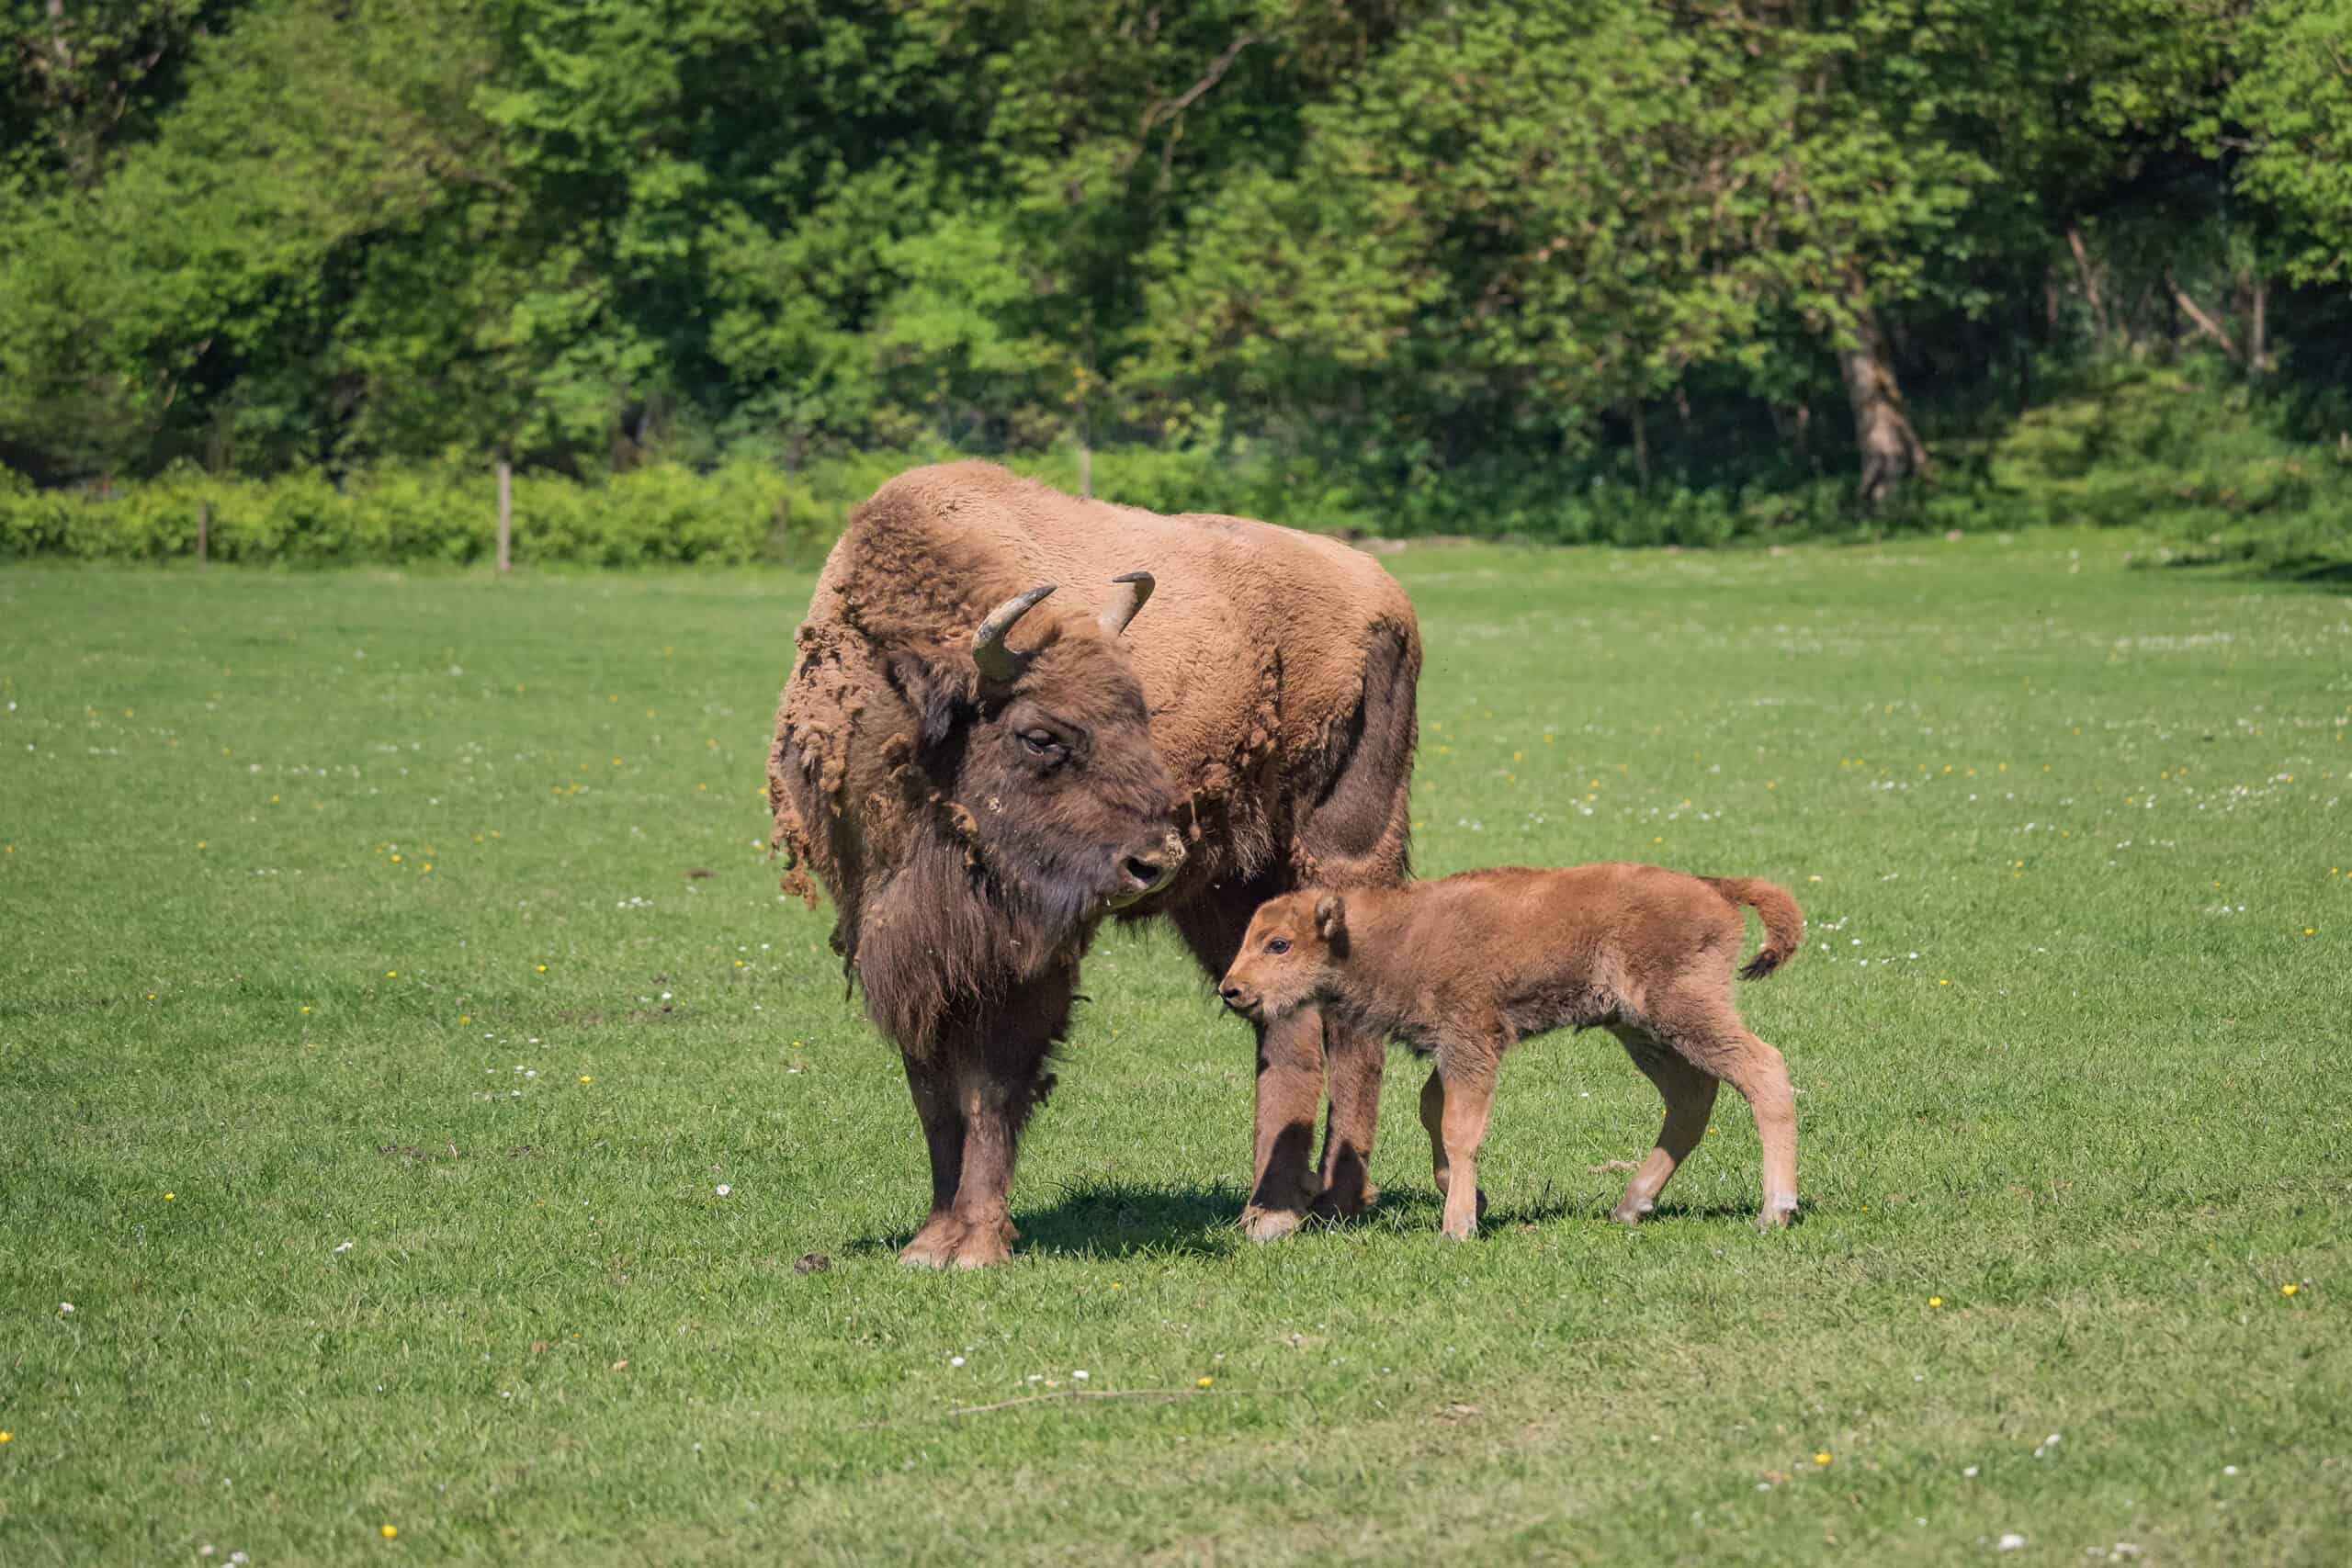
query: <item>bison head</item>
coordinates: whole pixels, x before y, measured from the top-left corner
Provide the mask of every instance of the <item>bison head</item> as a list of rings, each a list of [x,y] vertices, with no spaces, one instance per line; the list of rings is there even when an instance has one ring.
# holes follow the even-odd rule
[[[1057,936],[1163,889],[1185,858],[1182,841],[1172,829],[1175,792],[1152,742],[1145,694],[1117,640],[1154,587],[1148,572],[1116,579],[1117,592],[1097,619],[1055,626],[1023,651],[1008,643],[1018,623],[1057,589],[1043,584],[1003,603],[985,617],[973,633],[969,667],[901,656],[891,671],[918,714],[917,750],[925,773],[962,812],[980,869],[1001,896]]]

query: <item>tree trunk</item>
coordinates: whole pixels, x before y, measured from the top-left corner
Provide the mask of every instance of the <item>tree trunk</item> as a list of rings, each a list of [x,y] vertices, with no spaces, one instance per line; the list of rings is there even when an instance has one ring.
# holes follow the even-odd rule
[[[1912,479],[1928,477],[1931,469],[1928,456],[1908,418],[1890,355],[1886,335],[1875,310],[1865,301],[1858,301],[1851,345],[1838,349],[1838,360],[1852,410],[1860,460],[1860,492],[1865,507],[1873,513],[1883,510]]]
[[[2222,324],[2197,304],[2179,284],[2170,270],[2166,269],[2163,278],[2178,308],[2188,315],[2199,333],[2217,344],[2233,361],[2243,363],[2245,355]]]
[[[2248,351],[2248,373],[2250,377],[2260,377],[2266,369],[2267,296],[2267,280],[2258,271],[2253,277],[2251,288],[2251,319]]]
[[[2077,227],[2070,225],[2067,231],[2068,242],[2092,316],[2098,350],[2103,354],[2110,347],[2111,330],[2107,309],[2099,285],[2098,270],[2088,257],[2086,244]]]
[[[1629,400],[1628,410],[1632,436],[1634,458],[1639,488],[1645,492],[1651,486],[1651,468],[1645,414],[1642,401],[1638,399]]]
[[[209,550],[209,501],[199,499],[195,546],[196,565],[201,571],[207,564]]]
[[[512,506],[512,470],[510,458],[502,456],[496,466],[498,502],[496,552],[496,570],[502,574],[509,573],[511,567]]]

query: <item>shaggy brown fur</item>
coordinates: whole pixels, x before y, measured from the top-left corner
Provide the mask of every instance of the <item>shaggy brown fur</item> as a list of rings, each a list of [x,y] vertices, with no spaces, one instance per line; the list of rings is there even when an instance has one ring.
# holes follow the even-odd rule
[[[1101,919],[1167,915],[1211,976],[1224,972],[1258,903],[1308,880],[1340,888],[1394,885],[1405,874],[1419,643],[1409,603],[1376,563],[1334,541],[1227,516],[1169,516],[1067,496],[985,463],[963,462],[901,474],[857,511],[820,576],[780,705],[769,773],[775,845],[830,891],[838,914],[834,939],[876,1022],[900,1046],[933,1160],[933,1214],[904,1253],[909,1261],[973,1265],[1005,1257],[1013,1156],[1024,1121],[1052,1083],[1046,1059],[1065,1031],[1083,951]],[[1382,1043],[1328,1030],[1311,1007],[1261,1031],[1252,1235],[1282,1234],[1317,1194],[1342,1210],[1370,1201],[1363,1168],[1376,1111]],[[1016,621],[1003,646],[1011,678],[975,660],[974,631],[994,610],[1046,583],[1063,586]],[[1123,637],[1101,620],[1130,590],[1113,582],[1140,569],[1157,588]],[[1329,1055],[1332,1109],[1320,1176],[1307,1166]],[[805,872],[795,869],[786,885],[815,898]]]
[[[1803,914],[1788,891],[1764,880],[1703,878],[1649,865],[1613,863],[1555,870],[1510,868],[1466,873],[1408,887],[1364,891],[1300,890],[1272,900],[1257,912],[1220,995],[1261,1026],[1297,1008],[1319,1006],[1338,1025],[1402,1041],[1436,1059],[1420,1100],[1448,1235],[1474,1235],[1482,1207],[1474,1172],[1501,1054],[1523,1036],[1563,1027],[1611,1029],[1665,1099],[1668,1112],[1655,1148],[1632,1179],[1613,1215],[1628,1224],[1649,1213],[1661,1189],[1703,1134],[1720,1081],[1729,1081],[1751,1104],[1763,1145],[1762,1227],[1781,1225],[1796,1212],[1793,1098],[1782,1055],[1746,1029],[1730,998],[1744,931],[1739,905],[1757,908],[1766,942],[1743,974],[1760,978],[1782,964],[1803,941]]]

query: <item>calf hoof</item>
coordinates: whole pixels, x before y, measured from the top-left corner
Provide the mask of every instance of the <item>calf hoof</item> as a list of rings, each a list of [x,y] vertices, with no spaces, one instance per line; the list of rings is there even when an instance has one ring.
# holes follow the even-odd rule
[[[1794,1199],[1773,1202],[1768,1202],[1756,1217],[1755,1224],[1759,1232],[1768,1233],[1787,1227],[1796,1218],[1797,1207]]]
[[[1475,1218],[1460,1221],[1446,1221],[1442,1225],[1442,1234],[1449,1238],[1460,1241],[1474,1239],[1478,1232],[1478,1221]]]
[[[1647,1200],[1635,1200],[1630,1197],[1621,1201],[1611,1214],[1615,1223],[1629,1226],[1636,1226],[1654,1212],[1655,1203]]]
[[[1246,1208],[1242,1219],[1242,1228],[1248,1238],[1260,1243],[1272,1242],[1289,1235],[1300,1228],[1303,1217],[1296,1211],[1263,1209],[1255,1204]]]

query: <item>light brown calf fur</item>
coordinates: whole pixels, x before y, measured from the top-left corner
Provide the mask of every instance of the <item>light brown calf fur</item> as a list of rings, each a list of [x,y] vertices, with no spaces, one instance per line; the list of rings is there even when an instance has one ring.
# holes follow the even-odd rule
[[[1261,904],[1220,987],[1227,1003],[1262,1027],[1297,1009],[1318,1005],[1331,1021],[1358,1033],[1400,1041],[1434,1057],[1434,1070],[1420,1097],[1421,1120],[1430,1135],[1447,1235],[1475,1235],[1480,1210],[1475,1170],[1501,1055],[1521,1037],[1564,1027],[1607,1027],[1665,1098],[1666,1116],[1656,1146],[1633,1177],[1612,1217],[1632,1224],[1651,1212],[1660,1190],[1704,1134],[1719,1083],[1728,1080],[1751,1105],[1764,1151],[1760,1228],[1782,1225],[1797,1210],[1792,1092],[1783,1056],[1746,1029],[1731,998],[1744,932],[1741,904],[1758,909],[1766,942],[1741,974],[1760,978],[1783,964],[1803,940],[1803,913],[1787,890],[1762,880],[1705,878],[1655,866],[1611,862],[1565,869],[1498,868],[1391,889],[1299,890]]]

